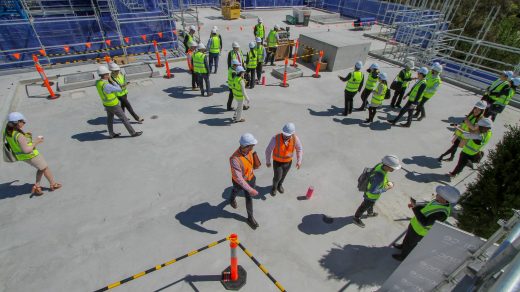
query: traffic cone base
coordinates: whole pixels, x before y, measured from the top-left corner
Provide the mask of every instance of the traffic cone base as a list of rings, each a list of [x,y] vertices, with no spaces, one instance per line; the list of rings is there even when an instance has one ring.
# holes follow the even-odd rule
[[[237,291],[239,290],[246,284],[247,280],[247,273],[244,268],[240,265],[238,265],[238,280],[234,281],[231,281],[230,274],[231,270],[231,266],[228,266],[222,273],[222,277],[221,282],[225,289],[228,290]]]

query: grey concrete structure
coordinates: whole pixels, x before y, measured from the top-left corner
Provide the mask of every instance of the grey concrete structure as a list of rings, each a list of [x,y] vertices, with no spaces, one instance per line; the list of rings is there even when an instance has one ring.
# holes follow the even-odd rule
[[[150,64],[137,64],[133,65],[130,65],[122,67],[122,71],[126,76],[128,80],[133,80],[137,79],[153,77],[157,77],[161,76],[161,73],[154,65]]]
[[[65,75],[60,75],[58,78],[57,87],[59,91],[64,91],[71,90],[88,87],[95,86],[96,82],[99,78],[95,72],[84,72],[80,73],[77,73]]]
[[[284,72],[286,70],[287,70],[287,80],[298,78],[303,76],[303,72],[300,68],[296,68],[289,65],[288,64],[287,69],[285,69],[285,66],[279,66],[273,69],[272,70],[271,74],[276,78],[283,80]]]

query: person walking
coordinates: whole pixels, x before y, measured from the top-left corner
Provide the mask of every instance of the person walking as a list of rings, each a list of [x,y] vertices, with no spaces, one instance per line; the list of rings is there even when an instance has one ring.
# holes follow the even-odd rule
[[[377,84],[376,89],[373,93],[371,101],[368,109],[369,113],[369,115],[368,119],[363,122],[365,123],[372,123],[373,121],[378,107],[381,106],[384,100],[387,95],[388,88],[387,81],[387,74],[385,73],[379,73],[378,77],[378,81],[379,81]]]
[[[401,167],[400,161],[398,157],[394,155],[387,155],[382,158],[381,163],[375,165],[370,174],[367,189],[364,193],[364,199],[363,201],[356,211],[353,219],[353,223],[364,229],[365,225],[361,220],[361,216],[366,212],[368,217],[374,217],[378,215],[378,213],[374,212],[373,208],[377,200],[380,198],[381,194],[393,188],[393,183],[388,180],[388,173],[400,169]]]
[[[204,44],[200,43],[197,48],[197,52],[193,56],[193,61],[194,71],[197,75],[198,79],[198,83],[200,87],[201,92],[201,96],[204,96],[204,92],[206,92],[208,97],[213,95],[211,91],[209,76],[210,68],[209,70],[208,60],[206,52],[206,48]],[[206,86],[206,90],[204,90],[204,86],[203,81],[204,81]]]
[[[451,186],[440,185],[435,188],[435,198],[426,204],[417,204],[414,199],[410,199],[410,205],[415,216],[410,221],[406,234],[403,240],[402,244],[393,244],[394,248],[401,250],[400,253],[391,255],[393,258],[399,261],[403,261],[415,247],[428,233],[435,222],[443,222],[447,220],[451,214],[452,210],[452,205],[456,204],[460,197],[460,193],[456,188]]]
[[[120,92],[115,92],[115,93],[119,100],[121,105],[122,110],[124,113],[126,108],[134,119],[140,124],[145,120],[139,117],[135,112],[127,97],[128,93],[127,87],[128,83],[125,75],[121,73],[120,68],[116,63],[112,62],[109,65],[109,69],[111,72],[110,78],[111,82],[117,84],[123,90]]]
[[[257,64],[256,70],[257,80],[257,84],[259,84],[262,76],[263,70],[263,64],[265,63],[266,57],[267,55],[266,50],[263,44],[263,39],[257,36],[256,40],[256,44]]]
[[[396,78],[396,88],[391,89],[395,90],[392,98],[390,106],[393,108],[401,108],[401,102],[404,95],[409,84],[412,79],[412,71],[410,71],[414,69],[414,61],[407,61],[405,64],[405,68],[401,70]]]
[[[276,196],[277,192],[284,193],[283,183],[285,178],[291,167],[293,158],[293,154],[296,150],[297,163],[296,161],[296,168],[300,170],[303,156],[303,148],[299,138],[295,133],[295,125],[292,123],[287,123],[282,127],[282,132],[272,137],[272,138],[265,151],[266,163],[267,168],[271,167],[271,155],[273,162],[273,173],[274,171],[273,182],[271,192],[271,196]]]
[[[464,120],[459,126],[460,130],[455,130],[452,142],[452,146],[437,159],[440,163],[443,161],[445,156],[450,155],[447,161],[451,161],[453,160],[457,150],[460,147],[464,147],[467,141],[464,137],[463,132],[476,133],[478,132],[478,127],[477,122],[482,118],[487,107],[487,103],[483,100],[479,100],[474,106],[470,113],[466,116]],[[457,124],[451,124],[451,126],[457,126]]]
[[[258,56],[256,50],[256,42],[249,42],[249,46],[250,50],[247,54],[246,64],[247,70],[247,75],[246,79],[248,80],[248,84],[250,89],[253,89],[256,82],[255,80],[256,70],[258,62]]]
[[[196,27],[193,25],[192,24],[189,28],[189,32],[184,37],[183,42],[185,49],[185,53],[187,53],[189,49],[190,45],[189,47],[190,42],[196,42],[194,36],[194,35],[196,31]]]
[[[426,84],[426,88],[413,117],[418,119],[420,121],[426,117],[425,107],[424,106],[426,102],[427,102],[434,96],[442,82],[440,76],[441,71],[442,73],[442,66],[438,62],[434,62],[433,67],[432,65],[431,71],[425,78]]]
[[[197,73],[194,72],[193,61],[193,56],[196,52],[198,45],[195,41],[191,41],[189,44],[189,49],[187,53],[186,52],[188,67],[190,74],[191,72],[192,87],[192,91],[194,91],[198,89],[198,78]]]
[[[246,88],[244,79],[245,69],[241,66],[237,66],[235,76],[233,80],[233,85],[232,89],[234,98],[237,102],[237,105],[233,119],[234,123],[243,122],[246,120],[242,116],[242,111],[249,109],[249,98],[246,92]]]
[[[217,33],[217,28],[218,27],[214,26],[211,32],[210,38],[209,38],[207,46],[209,49],[209,70],[210,74],[212,69],[214,64],[214,69],[213,73],[216,74],[217,72],[219,60],[219,56],[220,56],[223,44],[221,35]]]
[[[271,66],[274,66],[275,57],[278,45],[279,45],[279,37],[278,32],[281,28],[277,25],[275,25],[273,29],[271,29],[267,37],[267,56],[266,63],[269,62]]]
[[[364,75],[360,70],[363,65],[361,61],[357,61],[355,64],[354,71],[349,73],[345,78],[338,76],[340,80],[346,82],[344,95],[345,101],[345,108],[343,114],[345,116],[352,113],[353,107],[353,100],[356,93],[360,91],[363,87],[364,79]]]
[[[227,104],[227,111],[232,111],[234,110],[232,106],[233,96],[233,92],[234,80],[236,73],[236,69],[240,64],[238,60],[235,59],[230,62],[232,63],[230,68],[228,68],[228,76],[227,83],[229,90],[229,94]]]
[[[97,72],[100,78],[96,83],[96,88],[107,113],[107,125],[110,138],[115,138],[120,136],[120,133],[115,133],[113,130],[113,125],[114,115],[118,117],[123,123],[126,128],[132,137],[140,136],[142,133],[142,131],[135,131],[131,125],[128,118],[127,118],[120,105],[119,99],[117,98],[116,93],[123,91],[118,85],[114,83],[110,83],[110,71],[104,66],[99,66]]]
[[[489,114],[488,114],[492,121],[494,121],[499,113],[502,113],[505,108],[516,93],[516,89],[520,86],[520,76],[515,78],[510,78],[510,82],[509,87],[505,86],[503,87],[509,89],[508,94],[500,93],[500,95],[493,98],[493,103],[489,109]],[[511,71],[508,71],[508,75],[512,77]]]
[[[43,195],[41,184],[42,177],[45,176],[49,183],[50,187],[49,188],[51,192],[62,187],[60,183],[56,182],[54,177],[46,161],[41,153],[36,148],[36,146],[44,142],[44,136],[37,136],[34,140],[32,134],[29,132],[24,132],[23,128],[25,127],[26,121],[25,117],[20,112],[12,112],[8,115],[7,124],[4,133],[4,143],[7,142],[17,161],[23,161],[37,169],[36,180],[32,188],[31,193],[37,196]]]
[[[375,88],[378,81],[379,75],[379,66],[377,63],[373,63],[367,71],[369,73],[368,76],[365,88],[361,94],[362,105],[358,108],[354,109],[357,111],[364,111],[368,103],[368,98]]]
[[[401,125],[404,127],[411,127],[413,112],[419,102],[420,101],[427,86],[426,83],[425,78],[428,73],[428,69],[422,66],[418,71],[418,81],[414,85],[410,91],[404,96],[405,100],[408,96],[408,100],[404,107],[401,109],[398,115],[395,119],[388,121],[394,126],[404,114],[408,112],[407,124]]]
[[[263,24],[263,20],[262,18],[258,18],[257,23],[254,28],[254,34],[255,38],[260,38],[262,43],[265,37],[265,27]]]
[[[253,202],[252,197],[257,196],[259,191],[255,190],[256,183],[256,179],[254,172],[255,167],[253,149],[258,142],[254,136],[249,133],[245,133],[240,138],[239,142],[240,146],[230,157],[230,163],[232,179],[232,185],[233,185],[229,202],[232,208],[236,209],[237,205],[236,198],[239,193],[243,191],[245,196],[247,215],[248,215],[247,222],[253,230],[259,226],[253,215]]]
[[[231,65],[232,60],[238,60],[238,61],[242,67],[245,65],[244,59],[244,55],[241,50],[240,47],[240,46],[236,41],[232,43],[232,49],[228,54],[227,60],[228,68],[232,66]]]
[[[492,131],[491,131],[493,123],[490,118],[482,118],[477,122],[478,128],[478,133],[467,132],[462,129],[457,127],[456,129],[461,131],[463,134],[463,138],[468,140],[464,146],[461,153],[460,153],[458,162],[454,170],[447,174],[452,178],[458,175],[462,171],[464,167],[475,162],[475,163],[479,163],[483,156],[482,150],[492,137]]]

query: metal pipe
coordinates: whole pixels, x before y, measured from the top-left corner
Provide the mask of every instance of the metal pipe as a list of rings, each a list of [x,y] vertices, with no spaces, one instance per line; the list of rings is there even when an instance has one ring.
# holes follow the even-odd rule
[[[517,253],[513,261],[505,271],[498,279],[495,283],[489,290],[491,292],[515,292],[520,291],[520,253]]]

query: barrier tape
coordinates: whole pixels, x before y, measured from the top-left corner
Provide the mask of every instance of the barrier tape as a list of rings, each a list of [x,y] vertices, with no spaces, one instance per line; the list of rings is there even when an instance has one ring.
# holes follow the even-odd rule
[[[53,62],[52,64],[48,64],[42,65],[42,67],[47,68],[53,67],[51,66],[53,65],[64,65],[78,63],[88,62],[92,61],[96,61],[97,63],[101,63],[105,59],[98,57],[94,58],[90,58],[86,59],[69,61],[61,62]],[[134,56],[147,55],[151,55],[154,53],[146,52],[140,52],[142,53],[127,54],[128,57]],[[126,56],[124,55],[120,55],[116,56],[111,56],[111,58],[124,57]],[[173,53],[176,52],[172,49],[168,50]]]
[[[47,54],[46,56],[52,57],[61,56],[67,56],[84,55],[98,53],[100,53],[108,51],[119,50],[125,48],[129,48],[138,46],[149,45],[154,45],[150,42],[144,42],[142,43],[138,43],[130,45],[126,45],[114,47],[106,48],[108,49],[103,49],[87,51],[70,53],[52,54]],[[38,57],[45,57],[45,55],[43,55],[39,54]]]
[[[241,244],[243,243],[238,243],[238,245],[244,252],[258,267],[276,286],[279,290],[283,292],[287,291],[268,271],[262,264],[260,264],[258,260]]]
[[[106,291],[113,288],[117,287],[128,282],[136,279],[145,275],[153,272],[177,262],[181,260],[196,254],[219,244],[229,239],[224,237],[223,239],[216,241],[196,250],[194,250],[177,258],[161,264],[139,273],[129,277],[117,282],[115,282],[100,289],[93,291],[98,292]]]

